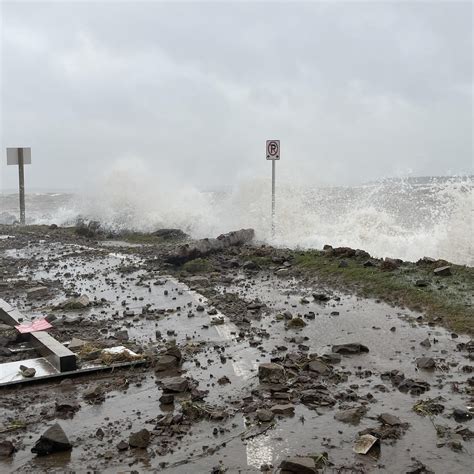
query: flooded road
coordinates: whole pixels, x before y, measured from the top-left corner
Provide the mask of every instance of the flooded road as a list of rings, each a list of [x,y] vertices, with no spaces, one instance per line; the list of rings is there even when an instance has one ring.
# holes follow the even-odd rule
[[[182,473],[197,472],[248,472],[273,471],[286,457],[328,454],[327,472],[416,472],[413,467],[418,461],[436,472],[470,472],[472,445],[468,428],[473,428],[472,419],[460,422],[452,416],[455,409],[469,413],[472,401],[472,362],[463,346],[471,339],[453,334],[441,328],[424,325],[420,314],[323,288],[263,272],[250,275],[236,269],[206,297],[210,284],[206,275],[181,281],[164,270],[150,270],[129,246],[93,248],[71,245],[57,246],[45,242],[18,250],[8,250],[6,256],[32,263],[22,267],[20,279],[49,285],[49,297],[40,301],[27,300],[22,291],[8,301],[29,317],[54,314],[54,335],[63,343],[75,338],[112,345],[124,344],[149,358],[172,342],[183,354],[183,364],[175,370],[154,372],[153,365],[1,391],[0,436],[13,440],[18,452],[6,460],[0,458],[1,472],[53,472],[98,470],[102,472],[158,471]],[[361,431],[379,427],[378,415],[386,413],[396,416],[403,425],[394,437],[382,438],[380,448],[365,455],[354,454],[353,446]],[[70,452],[37,457],[30,452],[38,437],[57,420],[74,446]],[[201,391],[209,391],[203,397],[190,400],[189,393],[176,393],[173,404],[162,404],[162,382],[181,373]],[[285,379],[267,390],[259,377],[259,365],[275,361],[286,368]],[[152,436],[147,449],[117,449],[118,444],[145,427]],[[51,309],[72,295],[86,295],[92,304],[82,310],[67,311]],[[324,356],[334,354],[334,345],[361,343],[369,351],[340,356],[342,360],[330,362]],[[276,414],[270,423],[260,422],[254,413],[280,404],[293,405],[292,413]],[[441,397],[442,413],[424,415],[412,409],[418,402]],[[57,417],[57,399],[76,400],[78,408],[72,417]],[[364,413],[354,424],[335,419],[336,413],[362,406]],[[400,375],[425,387],[426,391],[402,390],[393,380]],[[97,384],[104,388],[104,399],[91,403],[83,397],[88,388]],[[326,393],[323,404],[303,401],[308,388]],[[325,362],[324,374],[313,373],[298,362],[302,360]],[[178,418],[196,404],[208,416]],[[436,367],[428,370],[417,367],[419,358],[433,358]],[[168,423],[176,433],[163,435],[166,415],[178,417]],[[25,422],[24,429],[8,430],[14,420]],[[464,427],[464,437],[455,433]]]

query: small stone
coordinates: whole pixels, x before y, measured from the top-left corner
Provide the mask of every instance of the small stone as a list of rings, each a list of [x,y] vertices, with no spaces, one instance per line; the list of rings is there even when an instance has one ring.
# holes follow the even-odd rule
[[[174,403],[174,395],[172,394],[163,394],[159,399],[160,403],[164,404],[165,405],[170,405]]]
[[[129,335],[127,330],[125,329],[117,331],[116,331],[114,335],[117,340],[122,341],[128,341],[129,339]]]
[[[336,353],[330,352],[332,353],[327,353],[322,355],[321,358],[323,361],[329,364],[333,364],[340,363],[342,359],[341,355]]]
[[[31,450],[34,454],[35,453],[40,456],[50,454],[54,452],[64,451],[68,451],[72,449],[72,446],[69,441],[65,433],[60,425],[57,423],[51,427],[47,429],[39,439]]]
[[[147,429],[143,429],[139,431],[134,433],[131,433],[129,437],[129,444],[131,447],[144,449],[145,448],[149,445],[150,439],[150,434],[148,430]]]
[[[20,371],[22,376],[26,378],[30,378],[34,377],[36,373],[36,369],[34,368],[29,368],[23,365],[20,365]]]
[[[327,373],[329,370],[328,366],[327,366],[323,363],[317,360],[316,360],[309,362],[308,367],[309,370],[316,373],[321,375]]]
[[[471,420],[472,419],[472,415],[469,411],[462,409],[457,408],[453,410],[453,416],[456,422],[460,423]]]
[[[391,426],[396,426],[401,425],[401,422],[399,418],[395,416],[388,413],[384,413],[378,416],[378,418],[383,424]]]
[[[283,405],[274,405],[271,409],[271,410],[274,414],[283,415],[289,416],[294,414],[295,410],[295,409],[294,405],[290,404],[287,404]]]
[[[416,363],[418,368],[427,370],[435,368],[436,364],[434,359],[433,358],[425,357],[421,357],[416,360]]]
[[[332,353],[349,354],[358,354],[363,352],[367,353],[370,350],[365,346],[360,343],[346,343],[348,344],[344,344],[336,345],[332,346]]]
[[[122,440],[117,444],[117,448],[119,451],[123,451],[129,448],[129,444]]]
[[[444,267],[439,267],[435,269],[434,269],[433,273],[437,276],[448,276],[452,275],[450,266],[442,266]]]
[[[189,387],[189,383],[188,380],[181,377],[173,377],[167,378],[162,380],[163,390],[167,392],[176,392],[178,393],[187,391]]]
[[[256,414],[259,421],[264,422],[269,422],[273,420],[275,415],[274,412],[268,409],[259,409],[261,410],[257,410]]]
[[[293,457],[285,459],[281,462],[280,467],[281,472],[288,472],[294,474],[314,474],[317,472],[316,468],[316,464],[314,459],[310,457]]]
[[[258,374],[260,382],[279,383],[285,380],[285,370],[282,366],[275,363],[264,363],[259,365]]]
[[[15,447],[11,441],[7,440],[2,440],[4,441],[0,441],[0,459],[3,458],[9,457],[14,453],[15,449]]]
[[[296,329],[305,327],[306,325],[305,321],[301,318],[300,317],[296,317],[291,319],[290,319],[287,324],[286,327],[292,329]]]
[[[154,365],[154,369],[159,372],[160,371],[170,370],[175,368],[178,367],[178,359],[175,357],[171,355],[161,355],[156,358]]]
[[[348,423],[355,424],[359,423],[361,418],[365,415],[366,411],[367,411],[365,407],[354,408],[350,409],[342,410],[335,414],[334,418],[339,421],[344,423]]]
[[[423,340],[420,344],[422,346],[426,348],[432,347],[431,346],[431,342],[430,344],[429,338],[427,338]]]
[[[74,337],[69,344],[68,347],[71,351],[75,352],[79,350],[84,346],[88,344],[88,342],[78,338]]]
[[[27,290],[26,291],[26,295],[27,299],[33,299],[42,298],[48,296],[49,289],[47,287],[41,286],[39,287],[31,288]]]

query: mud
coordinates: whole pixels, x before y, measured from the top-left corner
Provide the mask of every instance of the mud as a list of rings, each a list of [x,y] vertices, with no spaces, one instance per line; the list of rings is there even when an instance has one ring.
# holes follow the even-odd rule
[[[234,250],[224,258],[217,256],[205,270],[192,274],[163,263],[162,255],[154,246],[128,244],[119,240],[93,242],[67,235],[53,236],[33,231],[29,236],[19,235],[0,240],[2,256],[2,297],[30,318],[49,315],[55,328],[50,333],[63,343],[76,337],[98,347],[126,346],[146,358],[147,366],[2,390],[0,394],[0,441],[11,440],[17,451],[0,459],[1,472],[132,472],[160,471],[169,472],[278,472],[278,465],[289,456],[319,456],[324,472],[410,472],[418,462],[435,472],[470,472],[472,444],[470,430],[474,430],[472,418],[453,416],[455,408],[469,415],[473,402],[472,375],[472,348],[469,336],[455,335],[443,328],[424,323],[423,315],[330,288],[291,272],[274,272],[247,264],[247,251]],[[43,432],[58,421],[73,446],[72,450],[38,457],[30,451]],[[163,405],[160,400],[164,393],[161,381],[178,376],[188,379],[189,390],[171,395],[175,403]],[[177,346],[183,359],[177,368],[159,372],[154,369],[158,355]],[[258,377],[258,365],[273,362],[286,369],[282,381],[270,385]],[[354,442],[366,431],[380,438],[380,446],[363,456],[353,453]],[[65,299],[86,294],[91,305],[79,310],[57,309]],[[340,353],[340,362],[330,358],[335,345],[361,343],[369,352]],[[129,435],[144,429],[151,433],[146,449],[129,447]],[[46,285],[48,295],[36,300],[26,298],[26,289]],[[417,358],[433,357],[436,368],[425,371],[417,367]],[[400,421],[392,426],[379,420],[381,414],[395,415]],[[268,422],[258,421],[263,409],[275,413]],[[360,408],[356,418],[334,415]],[[429,410],[431,399],[437,399],[440,410]],[[12,360],[7,356],[0,356],[0,363]]]

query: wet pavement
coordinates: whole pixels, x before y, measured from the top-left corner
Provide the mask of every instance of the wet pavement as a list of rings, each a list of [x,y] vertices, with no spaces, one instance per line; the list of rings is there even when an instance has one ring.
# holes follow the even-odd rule
[[[162,446],[156,425],[162,415],[180,412],[180,400],[187,401],[186,395],[177,395],[174,405],[163,405],[159,400],[164,392],[157,383],[177,372],[154,372],[152,368],[129,369],[108,375],[100,375],[3,391],[0,418],[0,436],[15,440],[18,449],[14,456],[0,461],[2,472],[52,472],[97,470],[101,472],[160,471],[181,473],[208,472],[217,467],[233,472],[259,472],[262,465],[277,467],[286,456],[327,453],[333,466],[325,469],[340,472],[409,472],[416,459],[438,473],[470,472],[472,442],[462,441],[461,451],[440,444],[435,424],[454,429],[460,425],[451,415],[455,408],[466,410],[473,403],[468,381],[472,367],[466,353],[458,350],[458,345],[470,341],[468,337],[453,337],[447,330],[422,324],[417,313],[321,288],[317,283],[311,286],[294,279],[262,273],[250,276],[237,271],[232,276],[232,283],[220,284],[215,288],[220,298],[235,297],[249,305],[243,331],[238,315],[219,312],[219,298],[207,298],[167,273],[145,269],[139,257],[124,252],[125,246],[94,248],[71,245],[52,245],[45,242],[19,250],[8,250],[6,256],[37,262],[22,268],[20,277],[51,283],[49,298],[32,302],[22,295],[8,301],[29,317],[55,314],[58,334],[68,340],[72,336],[87,340],[94,336],[118,346],[117,334],[126,331],[131,348],[146,352],[174,340],[185,357],[180,373],[198,383],[198,389],[210,391],[203,400],[207,407],[225,410],[226,418],[220,421],[206,419],[193,421],[180,438]],[[296,402],[298,394],[289,388],[295,408],[293,416],[277,416],[271,425],[256,425],[252,412],[246,414],[246,405],[270,402],[259,388],[258,366],[274,359],[283,360],[287,353],[327,355],[334,345],[355,342],[368,346],[369,352],[346,356],[334,368],[338,382],[323,380],[335,398],[335,406],[310,406]],[[388,412],[409,425],[399,438],[383,440],[379,450],[364,456],[353,453],[353,446],[359,432],[378,425],[377,416]],[[74,446],[71,452],[36,457],[30,451],[39,436],[58,420]],[[428,383],[430,390],[418,395],[402,392],[383,374],[396,370],[403,372],[405,377]],[[152,434],[148,449],[117,450],[116,444],[145,426]],[[83,310],[67,311],[50,309],[72,294],[86,294],[93,304]],[[443,396],[444,412],[438,415],[422,416],[412,410],[418,401]],[[79,408],[72,418],[56,418],[54,408],[56,399],[66,394],[78,401]],[[352,425],[333,419],[337,410],[362,405],[368,410],[359,423]],[[85,403],[83,392],[93,383],[107,384],[111,380],[102,403]],[[416,360],[422,357],[432,357],[436,362],[436,370],[418,370]],[[287,329],[289,317],[301,316],[306,325],[300,329]],[[28,420],[25,428],[5,432],[12,420]],[[313,298],[314,293],[328,294],[331,300],[322,303]],[[460,424],[474,430],[472,420]],[[222,324],[212,324],[221,317],[225,318]],[[420,345],[428,338],[431,346]],[[217,382],[225,376],[229,382]]]

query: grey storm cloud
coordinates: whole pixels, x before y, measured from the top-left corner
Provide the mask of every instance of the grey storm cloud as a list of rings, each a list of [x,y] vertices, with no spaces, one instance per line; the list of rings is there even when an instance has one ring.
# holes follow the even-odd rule
[[[46,188],[77,188],[124,156],[140,157],[152,173],[171,175],[204,188],[234,183],[236,179],[269,174],[263,147],[266,138],[279,138],[282,142],[281,174],[285,177],[332,184],[355,183],[391,176],[472,173],[472,48],[472,2],[287,2],[283,3],[221,2],[5,2],[1,3],[1,146],[32,145],[34,163],[28,171],[31,185]],[[3,150],[0,185],[15,187],[16,170],[6,167]]]

